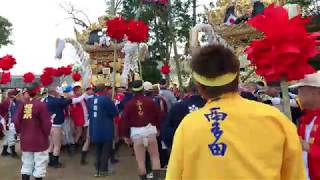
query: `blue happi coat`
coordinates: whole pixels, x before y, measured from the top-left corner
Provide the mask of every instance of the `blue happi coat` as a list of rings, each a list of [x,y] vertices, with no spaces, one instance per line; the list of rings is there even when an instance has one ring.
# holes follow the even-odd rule
[[[62,125],[64,122],[65,118],[64,111],[72,102],[72,100],[70,99],[66,99],[62,97],[58,97],[48,96],[44,101],[47,105],[49,111],[51,115],[54,114],[56,115],[54,119],[53,120],[53,125]]]
[[[113,120],[117,113],[117,109],[114,103],[108,97],[104,96],[95,96],[92,98],[88,99],[87,103],[90,123],[90,137],[92,142],[96,143],[100,143],[108,141],[112,141],[114,137],[114,125]]]

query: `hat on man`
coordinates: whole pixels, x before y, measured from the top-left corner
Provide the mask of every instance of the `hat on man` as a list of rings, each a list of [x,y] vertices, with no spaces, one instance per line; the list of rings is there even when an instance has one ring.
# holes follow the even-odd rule
[[[320,73],[318,72],[316,73],[306,75],[304,79],[300,80],[295,84],[289,87],[290,88],[296,88],[305,86],[314,87],[319,87],[320,89]]]
[[[143,81],[142,80],[136,80],[132,82],[132,91],[136,93],[144,92],[142,91],[144,90]]]
[[[167,84],[167,80],[165,79],[161,79],[159,82],[160,86],[161,84],[162,86]]]
[[[270,81],[272,82],[267,82],[267,86],[270,87],[280,87],[280,81]]]
[[[143,83],[143,87],[145,91],[149,91],[153,90],[153,86],[151,82],[146,81],[146,82]]]
[[[16,89],[11,89],[13,90],[8,91],[8,97],[13,97],[17,96],[20,92],[20,90],[19,90],[15,88]]]
[[[94,91],[95,93],[102,92],[107,88],[105,84],[97,84],[94,89]]]
[[[39,83],[32,83],[29,87],[28,86],[26,90],[30,95],[34,95],[40,92],[41,90],[41,85],[40,87]]]

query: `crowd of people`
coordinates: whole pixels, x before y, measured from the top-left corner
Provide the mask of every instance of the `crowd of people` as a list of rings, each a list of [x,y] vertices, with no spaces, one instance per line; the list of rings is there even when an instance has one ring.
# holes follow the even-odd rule
[[[80,164],[87,165],[86,157],[89,150],[95,149],[96,163],[95,177],[108,176],[114,173],[110,165],[119,162],[114,155],[123,141],[133,149],[137,165],[137,172],[141,180],[163,178],[163,169],[167,169],[166,179],[172,180],[185,179],[305,179],[305,171],[311,180],[320,178],[317,168],[319,164],[320,138],[318,124],[319,107],[318,103],[320,82],[319,74],[311,75],[292,87],[290,91],[293,120],[299,127],[299,132],[292,122],[282,113],[280,84],[276,82],[269,83],[259,82],[251,82],[239,85],[239,61],[231,51],[221,46],[209,46],[201,49],[193,58],[191,65],[193,72],[193,79],[183,97],[176,86],[169,90],[169,82],[164,78],[156,85],[138,80],[131,82],[128,88],[118,88],[113,99],[111,89],[102,84],[84,89],[79,85],[63,88],[51,87],[41,94],[41,87],[36,83],[24,90],[13,89],[8,92],[7,97],[0,105],[1,124],[0,131],[4,133],[2,156],[18,157],[15,147],[19,138],[22,154],[22,180],[28,180],[32,176],[39,180],[45,177],[47,166],[54,168],[64,168],[59,158],[62,145],[71,156],[80,149],[82,150]]]

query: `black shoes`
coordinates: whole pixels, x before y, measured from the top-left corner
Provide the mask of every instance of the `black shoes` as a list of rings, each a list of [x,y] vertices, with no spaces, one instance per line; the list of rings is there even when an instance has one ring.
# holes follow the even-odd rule
[[[80,164],[83,165],[87,165],[86,157],[87,155],[87,151],[82,151]]]
[[[58,169],[59,168],[64,168],[64,165],[59,162],[59,156],[54,156],[53,154],[49,153],[49,164],[47,164],[51,167],[56,168]]]
[[[115,158],[111,158],[110,160],[111,164],[115,164],[119,163],[119,160]]]
[[[9,151],[6,150],[8,150],[8,146],[3,146],[3,149],[1,155],[4,156],[8,156],[11,154],[7,152]]]
[[[19,158],[19,157],[15,150],[15,146],[13,145],[14,146],[10,146],[11,153],[11,157],[15,158]]]
[[[7,156],[11,155],[11,157],[16,158],[18,158],[19,157],[15,150],[15,145],[9,147],[7,146],[3,146],[3,149],[1,155],[3,156]],[[8,153],[8,148],[10,148],[11,152],[12,153]]]
[[[140,180],[148,180],[147,175],[140,175]]]
[[[22,174],[22,180],[30,180],[30,176],[25,174]]]
[[[49,154],[49,161],[48,166],[53,166],[54,162],[53,164],[53,153],[51,151]]]

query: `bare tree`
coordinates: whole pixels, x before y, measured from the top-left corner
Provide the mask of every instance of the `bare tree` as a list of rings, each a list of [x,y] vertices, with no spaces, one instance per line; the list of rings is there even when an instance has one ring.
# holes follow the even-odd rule
[[[124,0],[105,0],[105,2],[107,6],[107,13],[109,13],[111,15],[116,15],[117,13],[120,8],[123,1]]]
[[[68,19],[72,19],[76,25],[78,25],[84,28],[87,28],[92,24],[87,14],[82,10],[77,8],[70,2],[67,2],[63,4],[59,4],[60,8],[64,10],[68,15],[69,17],[65,18]]]

